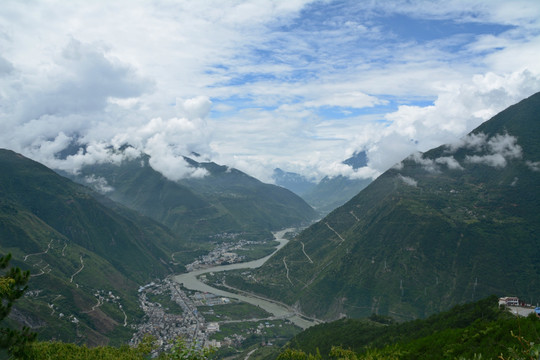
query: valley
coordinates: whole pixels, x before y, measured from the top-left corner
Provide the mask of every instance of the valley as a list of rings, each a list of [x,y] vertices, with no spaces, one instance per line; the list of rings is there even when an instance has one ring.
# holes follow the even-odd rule
[[[436,315],[458,304],[469,303],[493,294],[501,296],[515,295],[538,303],[540,209],[538,145],[540,92],[493,117],[457,143],[440,146],[425,153],[414,153],[389,169],[352,198],[314,223],[317,213],[302,198],[283,188],[263,183],[240,171],[216,164],[185,158],[193,167],[207,172],[205,178],[170,181],[151,168],[148,155],[116,164],[100,164],[83,168],[83,176],[71,176],[77,183],[36,162],[8,150],[0,150],[0,252],[13,254],[12,265],[30,270],[28,289],[6,320],[7,327],[28,326],[43,341],[56,340],[90,346],[131,344],[135,349],[148,334],[154,336],[159,346],[154,353],[171,351],[174,339],[183,338],[189,346],[217,348],[218,357],[246,358],[274,354],[294,336],[342,319],[376,318],[402,322]],[[115,189],[102,194],[82,185],[86,178],[100,178]]]
[[[206,274],[244,269],[253,269],[261,266],[289,241],[283,237],[295,229],[289,228],[274,233],[277,246],[272,253],[253,261],[221,265],[216,266],[215,261],[222,258],[223,254],[233,257],[231,252],[242,245],[226,246],[221,244],[208,255],[202,256],[203,262],[197,261],[185,267],[192,270],[183,274],[170,276],[160,281],[152,282],[139,288],[139,303],[145,314],[145,320],[136,326],[136,332],[129,343],[136,346],[146,334],[150,334],[156,338],[160,346],[159,351],[166,351],[171,348],[173,340],[180,336],[190,343],[197,343],[203,346],[221,347],[240,350],[250,347],[245,344],[246,338],[252,336],[264,338],[272,345],[272,339],[277,339],[280,344],[291,335],[318,323],[317,319],[309,319],[299,314],[297,310],[282,303],[227,287],[228,291],[209,286],[206,279]],[[230,309],[242,309],[233,316]],[[274,329],[271,333],[263,330],[268,328]]]

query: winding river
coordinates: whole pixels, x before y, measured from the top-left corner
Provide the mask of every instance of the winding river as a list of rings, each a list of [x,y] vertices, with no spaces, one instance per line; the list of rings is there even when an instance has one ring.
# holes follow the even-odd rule
[[[288,240],[283,238],[284,234],[294,229],[286,229],[274,233],[274,237],[279,243],[275,251],[271,254],[262,258],[249,262],[224,265],[201,269],[186,273],[174,276],[174,280],[182,285],[187,289],[211,293],[220,296],[232,298],[240,300],[260,307],[278,318],[286,318],[303,329],[305,329],[318,323],[301,316],[292,308],[280,303],[268,299],[264,299],[248,293],[237,294],[212,287],[200,281],[197,277],[205,273],[218,272],[240,269],[253,269],[261,266],[273,255],[280,249],[287,244]]]

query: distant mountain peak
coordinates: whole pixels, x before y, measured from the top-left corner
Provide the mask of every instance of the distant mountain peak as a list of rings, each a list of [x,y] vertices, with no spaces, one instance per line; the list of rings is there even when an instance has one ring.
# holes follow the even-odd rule
[[[351,157],[343,161],[342,163],[351,166],[354,170],[367,166],[368,162],[367,152],[363,151],[358,151],[354,153]]]

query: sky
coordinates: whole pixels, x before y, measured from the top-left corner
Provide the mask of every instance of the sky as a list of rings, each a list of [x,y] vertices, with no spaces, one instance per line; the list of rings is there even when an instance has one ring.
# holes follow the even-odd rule
[[[508,106],[540,91],[540,4],[537,0],[351,1],[266,0],[42,1],[3,0],[0,9],[0,147],[10,149],[57,169],[76,173],[84,165],[134,158],[144,152],[152,156],[151,166],[172,180],[205,175],[199,170],[188,167],[183,155],[234,167],[269,183],[274,168],[299,173],[313,180],[340,175],[356,178],[374,178],[415,151],[425,151],[445,143],[455,143],[474,128]],[[366,151],[369,166],[355,170],[341,162],[359,151]],[[119,151],[126,143],[131,146],[127,152]]]

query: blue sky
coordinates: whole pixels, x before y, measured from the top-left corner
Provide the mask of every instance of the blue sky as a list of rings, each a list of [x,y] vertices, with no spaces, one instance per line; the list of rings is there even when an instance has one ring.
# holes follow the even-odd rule
[[[316,179],[341,174],[354,177],[374,177],[414,151],[424,151],[444,143],[454,142],[504,108],[540,90],[540,5],[537,0],[376,1],[240,0],[220,1],[41,1],[25,2],[6,0],[0,9],[0,147],[10,148],[55,168],[76,172],[83,165],[98,162],[119,162],[121,158],[106,151],[129,142],[136,149],[126,157],[145,152],[155,158],[151,165],[170,178],[205,175],[190,168],[181,157],[194,151],[205,159],[235,167],[268,182],[275,166]],[[340,162],[362,149],[368,153],[368,168],[356,171]],[[60,160],[58,152],[74,142],[88,151]]]

